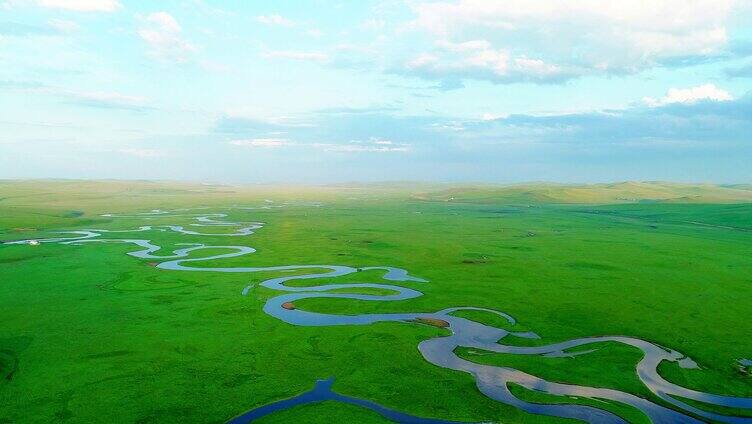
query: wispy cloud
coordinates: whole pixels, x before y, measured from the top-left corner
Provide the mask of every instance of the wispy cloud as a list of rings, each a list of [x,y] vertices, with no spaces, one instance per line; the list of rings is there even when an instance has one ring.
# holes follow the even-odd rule
[[[72,91],[61,93],[68,98],[68,102],[76,105],[88,107],[108,109],[117,109],[139,111],[143,111],[153,109],[148,104],[148,99],[144,97],[127,95],[115,92],[82,92]]]
[[[386,27],[387,23],[385,19],[370,18],[364,21],[360,25],[360,27],[366,30],[378,31],[382,30]]]
[[[306,61],[322,63],[327,62],[330,58],[328,54],[316,51],[301,51],[284,50],[280,51],[271,51],[262,53],[262,57],[273,59],[283,59],[301,61]]]
[[[13,22],[0,22],[0,36],[21,37],[48,37],[61,36],[78,31],[81,27],[75,22],[70,20],[58,19],[49,19],[46,25],[42,25]]]
[[[203,0],[191,0],[190,2],[192,8],[202,14],[209,15],[213,15],[216,17],[220,17],[224,19],[238,15],[235,11],[225,9],[217,7],[212,4],[210,4]]]
[[[405,152],[410,150],[409,144],[401,143],[396,143],[389,140],[374,138],[367,140],[351,140],[343,143],[325,142],[314,142],[304,143],[291,141],[287,139],[277,138],[257,138],[251,139],[232,140],[228,143],[232,145],[249,148],[274,149],[285,147],[294,147],[320,150],[328,152],[353,153],[370,152],[376,153],[383,152]]]
[[[316,113],[325,114],[370,114],[388,112],[394,112],[399,110],[399,108],[392,106],[384,106],[353,107],[333,107],[320,109],[314,112]]]
[[[76,89],[48,85],[38,81],[8,80],[0,80],[0,90],[4,89],[18,91],[30,94],[47,95],[61,98],[65,103],[79,106],[106,109],[116,109],[138,111],[144,111],[154,109],[149,103],[149,99],[143,96],[130,95],[112,91],[87,91]]]
[[[141,39],[148,44],[148,54],[158,60],[166,62],[186,62],[190,56],[196,49],[194,45],[182,38],[182,28],[177,21],[171,14],[162,11],[151,13],[142,19],[142,26],[137,32]]]
[[[288,130],[292,130],[304,128],[309,128],[315,126],[310,120],[305,117],[299,116],[268,116],[260,117],[243,109],[227,112],[217,120],[214,131],[219,133],[237,135],[251,135],[258,136],[272,134],[276,136]]]
[[[346,143],[318,143],[314,145],[326,151],[335,152],[367,152],[378,153],[401,152],[406,152],[410,150],[410,145],[405,143],[396,143],[392,141],[375,138],[367,140],[352,140]]]
[[[53,9],[60,9],[81,12],[113,12],[123,7],[119,0],[37,0],[36,4],[41,7]]]
[[[267,25],[273,26],[292,27],[296,25],[295,22],[282,16],[278,14],[273,14],[269,15],[261,15],[255,17],[255,21],[262,24]]]
[[[57,29],[51,26],[43,26],[12,22],[0,22],[0,35],[3,36],[19,37],[36,36],[53,36],[61,34]]]
[[[80,30],[80,25],[74,21],[62,19],[51,19],[47,22],[50,26],[61,33],[71,33]]]
[[[249,139],[233,140],[229,142],[231,145],[245,147],[270,148],[277,148],[296,144],[285,139],[277,138],[257,138],[255,139]]]
[[[36,81],[30,81],[8,80],[0,80],[0,89],[26,90],[36,90],[41,89],[48,86],[42,82]]]

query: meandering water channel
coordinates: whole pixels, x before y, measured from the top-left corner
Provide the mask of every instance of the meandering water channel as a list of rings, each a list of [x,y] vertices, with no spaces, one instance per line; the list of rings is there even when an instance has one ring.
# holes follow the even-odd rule
[[[378,322],[440,322],[449,330],[450,335],[421,341],[417,348],[425,360],[440,367],[465,372],[473,376],[480,391],[489,398],[516,407],[529,413],[576,419],[593,423],[626,423],[624,419],[609,411],[591,406],[566,403],[533,403],[518,398],[510,391],[509,384],[515,384],[540,393],[558,396],[574,396],[622,403],[638,409],[654,423],[701,423],[703,419],[732,423],[752,423],[752,418],[731,416],[709,411],[688,403],[685,399],[721,407],[752,410],[752,399],[706,393],[679,386],[664,379],[656,370],[662,361],[675,362],[684,367],[696,367],[694,361],[679,352],[637,338],[622,336],[602,336],[577,339],[542,346],[526,347],[503,344],[504,338],[511,334],[523,337],[538,337],[533,333],[515,333],[453,315],[455,311],[474,308],[460,307],[441,310],[409,313],[344,315],[318,313],[289,307],[299,300],[314,298],[339,298],[372,301],[398,301],[422,296],[420,291],[390,283],[407,281],[426,283],[423,279],[410,275],[406,270],[387,266],[362,268],[329,264],[290,264],[268,267],[195,267],[190,265],[198,262],[249,255],[256,251],[251,247],[239,245],[211,246],[200,244],[188,244],[170,254],[158,255],[161,247],[146,239],[125,238],[117,239],[101,238],[102,234],[159,231],[172,231],[195,236],[226,236],[234,238],[251,235],[265,224],[258,222],[229,222],[225,213],[195,213],[191,208],[173,211],[156,210],[136,215],[103,215],[112,218],[121,217],[150,219],[163,218],[185,218],[196,220],[189,227],[237,227],[234,232],[204,232],[178,225],[149,225],[127,230],[90,229],[58,232],[67,236],[35,240],[12,241],[4,244],[57,243],[75,245],[87,243],[130,243],[140,248],[127,254],[142,259],[163,260],[156,267],[165,270],[192,272],[246,273],[297,270],[309,271],[301,275],[287,275],[262,281],[259,285],[286,293],[268,299],[263,309],[268,315],[292,325],[305,326],[366,325]],[[588,353],[571,349],[603,342],[621,343],[641,350],[644,356],[636,366],[636,375],[653,394],[675,408],[670,408],[624,391],[552,382],[512,368],[478,364],[460,357],[454,351],[460,347],[473,348],[493,352],[521,355],[566,356]],[[248,422],[263,415],[310,401],[335,400],[356,404],[373,410],[396,422],[448,423],[442,420],[415,417],[385,408],[370,401],[343,396],[330,391],[331,383],[319,382],[314,389],[295,398],[261,407],[237,416],[232,423]],[[302,287],[287,286],[287,281],[337,277],[354,273],[360,270],[383,270],[382,279],[388,282],[327,284]],[[343,293],[338,289],[364,288],[387,289],[391,294],[384,295]],[[224,249],[228,252],[199,258],[186,258],[193,253],[204,249]],[[503,312],[490,310],[513,324],[514,318]],[[249,285],[241,291],[245,296],[252,289]],[[238,207],[249,211],[254,207]]]

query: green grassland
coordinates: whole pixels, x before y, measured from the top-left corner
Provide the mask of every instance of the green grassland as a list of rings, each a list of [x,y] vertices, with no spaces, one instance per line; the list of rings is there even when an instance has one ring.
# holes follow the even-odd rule
[[[238,237],[194,236],[167,231],[111,234],[106,238],[148,238],[168,252],[185,243],[248,245],[258,250],[251,255],[194,264],[198,266],[264,266],[298,264],[335,264],[359,267],[387,265],[404,268],[431,283],[398,283],[422,291],[425,296],[397,302],[373,302],[344,299],[307,299],[295,304],[300,309],[342,314],[431,311],[456,306],[474,306],[506,311],[519,321],[513,327],[491,314],[463,310],[464,317],[517,331],[535,331],[542,339],[505,338],[504,343],[536,344],[600,335],[633,336],[683,352],[702,367],[688,370],[666,363],[658,370],[669,380],[700,391],[752,397],[752,377],[740,371],[736,361],[752,354],[752,187],[639,183],[581,186],[535,184],[515,186],[463,186],[394,184],[315,187],[233,186],[148,182],[0,181],[0,241],[50,237],[49,231],[92,228],[123,229],[144,225],[189,224],[190,218],[106,218],[100,214],[206,206],[237,221],[261,221],[266,224],[253,235]],[[281,293],[257,286],[244,298],[241,289],[281,273],[230,274],[165,271],[124,253],[135,250],[132,245],[93,243],[80,245],[0,245],[0,423],[101,422],[146,423],[220,423],[253,408],[309,390],[318,378],[335,377],[334,391],[363,398],[412,415],[466,421],[552,423],[569,421],[527,414],[482,396],[470,375],[438,368],[421,359],[418,342],[446,334],[444,329],[410,323],[381,323],[367,326],[295,327],[264,314],[264,301]],[[458,355],[479,363],[513,367],[551,380],[625,390],[660,403],[641,384],[633,371],[641,352],[625,346],[604,344],[595,353],[569,358],[526,357],[460,349]],[[260,422],[385,422],[378,414],[354,406],[328,402],[294,408],[266,418]],[[227,209],[231,205],[258,206],[266,202],[296,201],[283,208],[251,210]],[[646,422],[639,412],[614,403],[608,407],[631,421]],[[368,271],[337,278],[336,282],[377,280],[378,272]],[[552,401],[541,394],[514,386],[512,391],[527,400]],[[593,400],[564,398],[553,401],[592,404]],[[381,293],[372,288],[351,292]],[[324,279],[293,284],[320,284]]]

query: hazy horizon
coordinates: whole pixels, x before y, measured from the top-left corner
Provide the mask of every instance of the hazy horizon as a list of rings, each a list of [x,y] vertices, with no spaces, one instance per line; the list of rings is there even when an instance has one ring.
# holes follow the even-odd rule
[[[150,2],[117,0],[0,0],[0,179],[48,178],[201,181],[235,184],[273,183],[319,184],[396,181],[511,184],[524,182],[585,183],[643,181],[750,183],[752,177],[752,2],[733,0],[628,2],[505,1],[371,1],[358,3],[183,1]]]
[[[383,180],[361,181],[357,180],[333,182],[307,182],[285,181],[241,182],[212,180],[166,179],[93,178],[62,178],[50,177],[48,178],[0,178],[0,183],[48,182],[119,183],[132,183],[175,184],[248,187],[260,186],[265,187],[286,187],[316,188],[358,186],[369,187],[388,186],[395,187],[418,188],[422,186],[477,187],[569,186],[574,187],[617,186],[635,184],[648,186],[655,185],[670,185],[691,187],[708,186],[723,188],[747,187],[752,185],[749,181],[720,182],[704,181],[650,180],[623,180],[601,181],[569,182],[534,180],[510,182],[503,182],[468,180],[451,181],[447,180]]]

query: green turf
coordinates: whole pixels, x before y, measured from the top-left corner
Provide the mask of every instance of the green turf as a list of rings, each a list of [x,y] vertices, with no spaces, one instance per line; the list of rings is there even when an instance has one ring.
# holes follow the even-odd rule
[[[634,373],[635,365],[642,358],[642,353],[637,349],[632,347],[614,343],[596,343],[579,349],[595,349],[595,352],[584,354],[578,356],[551,358],[539,356],[529,356],[493,353],[475,349],[459,348],[457,352],[459,356],[479,363],[514,368],[552,381],[597,387],[606,387],[628,392],[647,398],[651,397],[651,393],[647,390]]]
[[[266,222],[254,235],[243,237],[193,236],[169,232],[115,233],[105,237],[151,238],[166,254],[186,243],[249,245],[257,249],[253,255],[193,264],[197,266],[263,266],[297,264],[335,264],[359,267],[386,265],[402,267],[431,283],[408,282],[399,284],[422,291],[425,296],[398,302],[372,302],[341,299],[306,299],[295,307],[341,314],[377,312],[432,312],[449,307],[472,306],[503,310],[519,321],[510,331],[535,331],[542,340],[505,338],[504,343],[537,344],[598,335],[630,335],[681,351],[702,366],[700,370],[685,370],[666,363],[659,372],[671,381],[702,391],[752,397],[752,378],[734,368],[737,358],[752,358],[752,265],[752,205],[735,196],[744,189],[680,188],[668,202],[633,201],[635,186],[628,194],[576,189],[571,203],[559,200],[569,192],[554,186],[532,204],[526,190],[480,189],[471,191],[454,188],[455,200],[443,199],[445,187],[422,189],[422,193],[382,187],[254,188],[137,182],[31,182],[0,182],[0,240],[48,237],[53,230],[92,228],[120,229],[165,224],[189,225],[192,220],[99,217],[106,212],[123,213],[208,205],[218,212],[231,205],[262,205],[267,200],[323,201],[323,208],[298,204],[271,210],[227,210],[229,220]],[[444,329],[410,323],[384,323],[367,326],[295,327],[265,315],[262,304],[280,292],[256,286],[261,281],[287,273],[230,274],[166,271],[124,254],[135,249],[130,245],[93,243],[81,245],[0,246],[0,423],[97,422],[222,422],[247,410],[309,390],[317,378],[335,377],[334,390],[415,415],[467,421],[551,423],[561,420],[527,414],[482,396],[470,375],[438,368],[424,361],[416,348],[420,341],[446,334]],[[497,361],[558,381],[621,388],[647,397],[633,373],[634,351],[606,346],[598,352],[573,359],[462,354],[476,362]],[[324,403],[290,410],[268,418],[268,422],[299,421],[363,422],[380,419],[367,410]],[[379,272],[365,271],[338,278],[293,282],[297,285],[378,281]],[[467,310],[456,315],[496,325],[501,318]],[[653,200],[669,192],[665,185],[638,187]],[[717,203],[678,202],[694,190]],[[597,205],[598,201],[622,196],[621,204]],[[239,294],[250,282],[256,284],[247,297]]]

